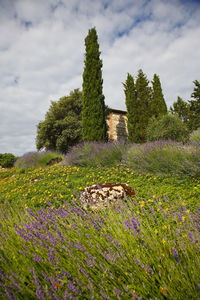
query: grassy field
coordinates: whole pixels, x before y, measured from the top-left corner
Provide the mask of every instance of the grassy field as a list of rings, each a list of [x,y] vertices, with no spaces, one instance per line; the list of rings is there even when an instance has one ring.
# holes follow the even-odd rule
[[[40,168],[18,169],[14,168],[0,170],[0,200],[1,246],[0,299],[181,299],[200,299],[199,244],[200,217],[198,208],[200,197],[200,181],[197,177],[164,175],[139,174],[126,167],[94,168],[90,167],[64,166],[58,164],[48,167]],[[85,211],[79,206],[79,196],[84,187],[97,183],[114,182],[127,183],[136,190],[136,196],[117,206],[97,212]]]

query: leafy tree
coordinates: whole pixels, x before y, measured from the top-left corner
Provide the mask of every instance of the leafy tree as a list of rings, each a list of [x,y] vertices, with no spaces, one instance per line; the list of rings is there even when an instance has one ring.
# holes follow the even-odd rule
[[[134,137],[135,142],[145,142],[146,140],[146,127],[147,127],[150,116],[150,111],[151,93],[151,89],[149,86],[149,82],[146,76],[141,69],[140,71],[139,69],[138,74],[136,81],[136,85],[137,105],[137,113],[138,117],[135,129],[135,139]]]
[[[84,63],[85,63],[83,75],[83,98],[82,121],[82,132],[84,141],[107,141],[107,127],[105,117],[105,104],[104,102],[102,72],[101,70],[102,66],[102,60],[100,59],[100,55],[97,32],[95,28],[90,29],[86,38],[85,39],[85,46],[86,50]]]
[[[173,105],[174,106],[170,107],[170,111],[174,114],[177,114],[182,121],[187,125],[189,120],[189,104],[181,98],[179,97],[177,97],[177,101],[173,103]]]
[[[81,120],[82,97],[82,93],[77,89],[73,90],[69,96],[60,98],[57,102],[53,101],[47,113],[46,112],[45,120],[39,123],[37,127],[36,146],[38,150],[42,149],[63,152],[61,153],[66,153],[70,147],[81,141],[82,137]]]
[[[194,99],[189,101],[190,108],[189,117],[189,126],[190,130],[196,130],[199,126],[200,128],[200,82],[196,80],[193,82],[195,86],[192,95],[191,93],[191,97]]]
[[[168,139],[180,142],[184,142],[187,140],[188,136],[188,130],[186,126],[177,115],[169,114],[165,114],[167,115],[161,115],[160,117],[156,118],[155,117],[151,118],[147,127],[147,140],[149,141],[164,140],[168,140]]]
[[[9,153],[3,153],[5,154],[0,154],[0,166],[3,168],[8,168],[13,167],[14,164],[17,158],[17,156],[16,158],[13,154]]]
[[[164,95],[163,97],[162,89],[159,76],[155,74],[154,75],[152,83],[153,88],[152,91],[151,109],[151,115],[157,117],[161,115],[163,115],[167,113],[167,106],[165,102]]]
[[[127,110],[127,115],[128,123],[127,121],[128,132],[128,136],[129,142],[135,142],[136,133],[135,131],[138,119],[137,104],[137,98],[134,80],[133,76],[128,73],[127,78],[124,84],[125,101]]]

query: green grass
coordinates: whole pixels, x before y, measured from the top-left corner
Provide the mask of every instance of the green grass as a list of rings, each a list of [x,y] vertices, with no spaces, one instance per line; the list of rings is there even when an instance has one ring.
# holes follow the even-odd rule
[[[198,285],[200,281],[198,266],[200,262],[198,253],[199,247],[198,217],[197,213],[200,197],[200,179],[183,176],[140,174],[136,173],[130,168],[124,167],[98,168],[54,165],[50,167],[18,170],[14,168],[0,171],[0,205],[1,209],[0,220],[1,227],[0,240],[1,268],[4,274],[0,276],[3,284],[0,288],[2,299],[9,299],[9,293],[20,299],[70,299],[106,299],[106,295],[110,299],[170,299],[199,299]],[[135,188],[137,195],[116,207],[106,209],[96,213],[80,210],[78,205],[79,193],[85,187],[96,183],[121,182],[126,183]],[[25,235],[29,233],[29,239],[20,237],[17,233],[21,230]],[[40,219],[42,215],[44,219],[41,223]]]

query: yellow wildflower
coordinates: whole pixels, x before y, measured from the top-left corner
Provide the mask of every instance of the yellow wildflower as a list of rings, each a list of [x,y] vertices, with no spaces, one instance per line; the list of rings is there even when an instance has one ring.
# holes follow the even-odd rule
[[[167,296],[167,288],[164,287],[160,287],[160,292],[163,294],[161,295]]]

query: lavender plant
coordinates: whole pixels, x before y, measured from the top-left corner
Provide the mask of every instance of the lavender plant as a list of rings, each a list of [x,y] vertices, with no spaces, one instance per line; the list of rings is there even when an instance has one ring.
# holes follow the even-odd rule
[[[126,147],[125,144],[121,143],[112,143],[92,142],[88,142],[86,143],[80,144],[72,148],[66,156],[63,162],[64,165],[66,165],[91,166],[106,167],[114,166],[120,163],[122,158],[122,155]]]
[[[183,204],[177,210],[168,206],[168,199],[156,199],[145,203],[137,198],[110,209],[105,209],[98,213],[83,210],[79,205],[78,201],[74,199],[73,206],[67,202],[57,208],[50,205],[37,211],[27,209],[25,221],[17,224],[13,227],[2,227],[1,240],[1,270],[0,274],[1,282],[0,288],[3,299],[135,299],[199,299],[199,272],[198,267],[200,260],[198,253],[199,249],[199,210],[191,214]]]
[[[194,176],[200,176],[200,149],[194,146],[190,145],[184,145],[181,143],[170,141],[157,141],[138,145],[136,144],[129,147],[126,153],[124,153],[123,160],[124,164],[128,166],[141,173],[170,174],[179,174]]]
[[[44,166],[48,165],[52,161],[61,161],[63,157],[61,154],[54,152],[48,151],[44,151],[42,152],[30,152],[23,155],[22,157],[18,158],[16,162],[15,161],[15,166],[18,168],[28,168],[33,167]]]

